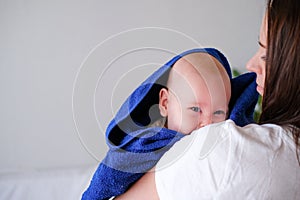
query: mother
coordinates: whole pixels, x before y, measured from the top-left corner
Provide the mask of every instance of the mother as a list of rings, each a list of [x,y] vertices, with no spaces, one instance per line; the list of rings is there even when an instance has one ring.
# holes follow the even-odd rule
[[[268,0],[266,13],[262,23],[259,39],[259,50],[247,64],[247,68],[257,74],[257,91],[263,96],[262,111],[259,125],[253,124],[243,127],[239,127],[230,120],[203,128],[196,131],[192,134],[195,138],[194,143],[184,155],[169,167],[155,172],[149,172],[143,177],[122,196],[116,199],[230,199],[300,199],[300,162],[299,158],[300,112],[300,9],[299,0]],[[207,154],[202,155],[203,149],[201,144],[217,134],[217,142]],[[179,148],[176,144],[173,149]]]

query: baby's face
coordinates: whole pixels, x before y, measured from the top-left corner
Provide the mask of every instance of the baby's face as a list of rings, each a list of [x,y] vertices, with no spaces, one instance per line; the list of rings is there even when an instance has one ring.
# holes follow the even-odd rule
[[[185,134],[191,133],[192,131],[209,124],[224,121],[227,117],[229,100],[230,98],[230,81],[223,66],[214,58],[204,53],[194,53],[178,60],[173,67],[171,71],[168,83],[168,94],[166,110],[167,110],[167,125],[169,129],[175,130]]]

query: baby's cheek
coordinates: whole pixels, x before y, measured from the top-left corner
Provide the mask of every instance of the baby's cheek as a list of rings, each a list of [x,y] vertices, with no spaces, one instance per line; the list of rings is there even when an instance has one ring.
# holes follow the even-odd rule
[[[213,119],[213,123],[216,123],[221,122],[226,120],[226,116],[224,115],[220,115],[222,116],[215,116]]]
[[[193,131],[197,129],[198,129],[199,121],[196,117],[192,117],[194,118],[187,118],[183,121],[182,126],[182,132],[185,134],[189,134]]]

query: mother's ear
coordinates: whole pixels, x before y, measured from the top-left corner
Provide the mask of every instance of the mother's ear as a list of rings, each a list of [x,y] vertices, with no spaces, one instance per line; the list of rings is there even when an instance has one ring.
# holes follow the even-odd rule
[[[159,93],[159,107],[160,113],[162,117],[167,117],[168,113],[167,109],[168,99],[169,92],[168,91],[166,88],[162,88]]]

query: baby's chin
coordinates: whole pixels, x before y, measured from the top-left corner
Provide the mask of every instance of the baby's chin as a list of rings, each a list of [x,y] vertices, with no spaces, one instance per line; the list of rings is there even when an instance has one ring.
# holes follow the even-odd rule
[[[177,131],[185,135],[189,135],[190,134],[194,131],[198,129],[191,129],[193,130],[190,130],[186,131],[188,130],[182,131]]]
[[[194,130],[190,131],[186,131],[177,129],[168,128],[170,130],[172,130],[182,134],[187,135],[191,134]],[[168,127],[164,127],[166,128]],[[195,128],[195,130],[196,130],[196,129]]]
[[[171,127],[170,126],[168,127],[164,127],[166,128],[180,133],[185,135],[189,135],[190,134],[194,131],[199,129],[200,127],[187,128],[189,127],[182,128],[174,127],[175,126]]]

